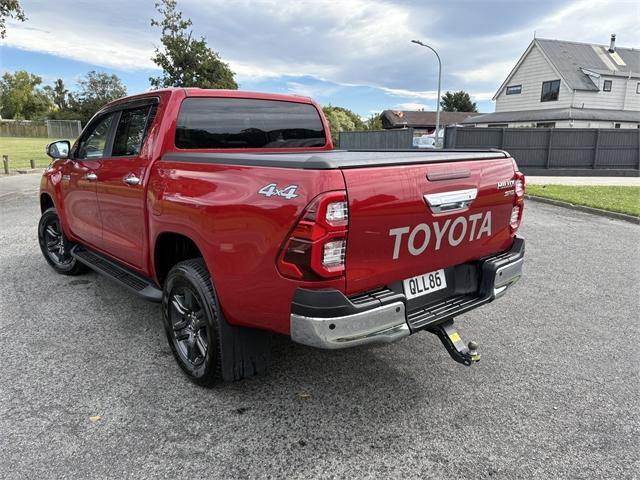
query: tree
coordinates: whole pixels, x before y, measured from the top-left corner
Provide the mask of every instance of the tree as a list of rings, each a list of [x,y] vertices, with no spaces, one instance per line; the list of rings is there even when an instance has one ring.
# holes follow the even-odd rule
[[[462,90],[457,92],[452,93],[448,91],[443,95],[440,104],[444,112],[477,112],[477,104],[471,101],[471,99],[468,93]]]
[[[339,132],[344,131],[351,131],[366,130],[367,126],[357,114],[350,110],[342,107],[335,107],[330,105],[323,107],[323,112],[329,124],[330,132],[334,145],[337,145],[339,138]]]
[[[80,120],[84,125],[104,104],[127,95],[126,88],[118,76],[94,71],[89,71],[85,77],[78,82],[79,88],[77,92],[69,94],[69,112],[63,116],[72,116]]]
[[[384,128],[382,122],[381,114],[373,114],[367,119],[366,124],[366,129],[369,130],[383,130]]]
[[[65,87],[64,83],[62,79],[57,79],[55,82],[53,87],[49,86],[45,86],[44,90],[57,110],[58,111],[63,111],[67,109],[67,98],[69,91]]]
[[[162,0],[154,5],[163,18],[159,20],[151,19],[151,25],[161,27],[161,41],[163,48],[155,47],[155,55],[151,58],[163,71],[161,76],[149,78],[151,85],[156,88],[176,86],[181,87],[191,87],[237,89],[238,86],[234,79],[234,74],[226,63],[221,60],[218,54],[209,48],[204,37],[197,40],[192,39],[193,32],[188,30],[192,23],[191,19],[183,19],[182,12],[177,11],[177,0]]]
[[[30,120],[43,118],[50,109],[51,104],[45,92],[38,87],[42,82],[42,78],[38,76],[25,71],[17,71],[14,73],[6,72],[0,81],[0,114],[3,118],[24,119]]]
[[[26,18],[24,11],[21,6],[19,0],[0,0],[0,38],[5,38],[6,34],[6,18],[12,18],[24,22]]]

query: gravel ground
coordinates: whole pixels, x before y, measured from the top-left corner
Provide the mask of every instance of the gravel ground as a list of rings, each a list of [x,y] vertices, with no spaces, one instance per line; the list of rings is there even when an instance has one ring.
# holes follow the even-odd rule
[[[435,336],[423,332],[393,345],[329,352],[306,348],[278,336],[273,349],[273,366],[267,375],[209,390],[193,386],[179,372],[162,331],[159,307],[137,298],[95,273],[74,277],[57,276],[42,259],[36,241],[38,176],[12,189],[12,177],[0,179],[0,354],[0,478],[8,478],[345,478],[558,478],[611,479],[640,478],[640,333],[639,328],[640,226],[531,202],[527,206],[522,234],[528,239],[524,278],[504,298],[458,319],[464,337],[480,342],[483,361],[469,369],[451,361]]]

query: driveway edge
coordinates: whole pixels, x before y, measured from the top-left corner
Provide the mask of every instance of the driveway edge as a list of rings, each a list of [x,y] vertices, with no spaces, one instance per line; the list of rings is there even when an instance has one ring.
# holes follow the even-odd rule
[[[577,205],[567,202],[551,199],[544,197],[534,196],[529,194],[525,194],[526,199],[530,200],[555,206],[567,208],[605,217],[626,221],[640,226],[640,218],[625,214],[579,205]]]

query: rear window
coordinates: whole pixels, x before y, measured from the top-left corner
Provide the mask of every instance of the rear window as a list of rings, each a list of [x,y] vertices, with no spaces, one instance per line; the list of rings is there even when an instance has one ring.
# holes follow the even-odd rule
[[[175,142],[178,148],[191,149],[278,148],[323,147],[326,142],[323,126],[318,112],[313,105],[280,101],[232,98],[200,98],[186,98],[182,103],[178,117]]]

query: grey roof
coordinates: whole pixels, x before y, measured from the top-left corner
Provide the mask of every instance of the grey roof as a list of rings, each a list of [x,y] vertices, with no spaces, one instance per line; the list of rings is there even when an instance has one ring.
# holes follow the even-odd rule
[[[410,127],[419,128],[435,128],[437,112],[429,111],[406,111],[384,110],[381,115],[382,122],[385,129]],[[471,116],[480,115],[479,113],[467,112],[440,112],[440,123],[444,126],[460,123],[467,118]]]
[[[640,50],[633,48],[616,47],[614,54],[608,52],[608,46],[567,41],[545,39],[537,38],[536,42],[553,65],[567,83],[571,89],[582,90],[600,90],[581,69],[582,68],[606,75],[628,75],[632,73],[640,73]],[[620,58],[622,62],[617,61]]]
[[[628,111],[597,109],[558,108],[554,109],[544,109],[521,111],[499,112],[492,113],[469,118],[461,122],[464,124],[521,122],[572,120],[607,121],[613,121],[640,122],[640,111]]]

